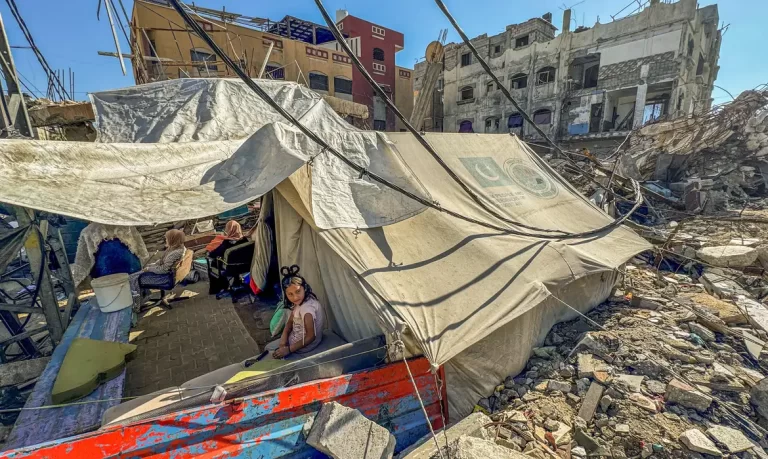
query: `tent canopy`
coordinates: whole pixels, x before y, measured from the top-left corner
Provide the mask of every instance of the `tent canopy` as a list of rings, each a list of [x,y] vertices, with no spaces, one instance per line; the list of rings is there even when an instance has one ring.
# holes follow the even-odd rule
[[[495,231],[423,206],[357,174],[288,124],[237,80],[171,80],[94,95],[100,144],[0,140],[0,164],[13,172],[0,177],[0,201],[112,224],[130,225],[200,217],[225,211],[269,192],[270,199],[261,217],[274,219],[274,233],[259,230],[253,276],[264,279],[274,239],[280,265],[298,264],[326,307],[331,328],[349,341],[406,327],[410,338],[434,365],[452,364],[453,391],[463,387],[468,393],[456,411],[466,413],[468,400],[522,365],[541,332],[568,315],[552,298],[568,293],[567,302],[584,311],[606,298],[615,279],[615,268],[649,245],[627,228],[617,227],[597,236],[574,240],[547,240]],[[425,136],[448,166],[489,206],[509,219],[542,228],[581,232],[606,225],[613,220],[587,200],[515,136],[429,133]],[[464,192],[409,133],[365,133],[348,125],[317,95],[295,83],[261,82],[269,94],[347,157],[416,194],[471,218],[520,230],[495,219]],[[507,339],[521,326],[528,328],[513,349],[491,363],[478,360],[477,351]],[[491,385],[474,381],[482,368]]]

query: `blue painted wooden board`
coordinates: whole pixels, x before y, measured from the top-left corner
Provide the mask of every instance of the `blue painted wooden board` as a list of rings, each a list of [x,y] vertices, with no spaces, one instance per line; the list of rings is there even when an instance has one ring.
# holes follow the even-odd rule
[[[109,402],[85,404],[51,409],[22,411],[4,447],[8,450],[54,440],[99,429],[103,412],[107,409],[118,404],[122,396],[125,377],[125,369],[120,376],[100,386],[81,401],[115,399]],[[112,313],[103,313],[99,310],[95,297],[82,305],[67,329],[60,344],[56,347],[46,368],[41,375],[32,393],[25,404],[25,408],[39,407],[51,404],[51,391],[68,349],[74,339],[78,337],[110,341],[127,342],[131,323],[131,307]]]

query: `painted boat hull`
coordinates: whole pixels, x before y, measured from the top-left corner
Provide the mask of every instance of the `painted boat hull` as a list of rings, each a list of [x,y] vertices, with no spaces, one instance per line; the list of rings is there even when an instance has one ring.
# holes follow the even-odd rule
[[[94,432],[4,452],[0,458],[67,458],[74,459],[97,458],[244,458],[325,457],[305,443],[312,421],[323,403],[333,401],[360,410],[365,416],[390,430],[397,439],[396,451],[401,451],[429,432],[405,365],[400,362],[380,367],[257,394],[213,405],[198,407],[128,424],[113,425]],[[441,428],[447,411],[444,383],[440,393],[427,360],[420,358],[408,361],[433,428]]]

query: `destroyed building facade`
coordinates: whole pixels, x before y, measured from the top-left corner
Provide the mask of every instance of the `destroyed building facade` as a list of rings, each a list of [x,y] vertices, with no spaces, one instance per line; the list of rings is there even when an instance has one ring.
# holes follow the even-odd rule
[[[571,10],[564,11],[561,34],[557,35],[549,13],[519,24],[508,25],[503,33],[491,36],[485,34],[470,40],[515,98],[544,132],[562,142],[587,146],[608,139],[621,139],[632,129],[654,120],[681,117],[704,112],[711,108],[711,94],[718,70],[718,60],[722,36],[718,26],[719,17],[716,4],[697,9],[696,0],[681,0],[675,3],[662,3],[658,0],[651,0],[650,6],[636,14],[609,23],[571,29]],[[467,46],[462,43],[451,43],[445,46],[444,69],[433,95],[433,103],[422,128],[427,131],[496,133],[511,132],[536,141],[539,137],[491,80]],[[427,64],[423,61],[415,66],[414,89],[420,90]]]

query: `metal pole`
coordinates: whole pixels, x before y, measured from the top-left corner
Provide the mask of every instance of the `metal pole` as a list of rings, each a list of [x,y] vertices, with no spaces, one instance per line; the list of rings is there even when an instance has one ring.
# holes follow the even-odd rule
[[[7,106],[10,117],[9,122],[18,132],[27,137],[33,137],[31,124],[24,99],[18,79],[13,59],[1,15],[0,17],[0,66],[5,77],[8,90],[9,100]]]
[[[62,338],[64,330],[58,305],[54,291],[47,260],[43,258],[44,233],[47,220],[41,229],[36,226],[32,216],[34,211],[21,207],[15,206],[16,215],[19,226],[33,225],[33,230],[25,243],[25,249],[33,273],[38,273],[42,265],[44,272],[40,283],[37,287],[39,291],[39,297],[48,328],[54,345],[58,344]]]
[[[105,6],[107,13],[113,36],[116,48],[117,53],[119,57],[119,60],[123,75],[128,75],[122,58],[122,54],[120,49],[119,38],[116,31],[112,14],[111,8],[109,4],[109,0],[104,0]]]

